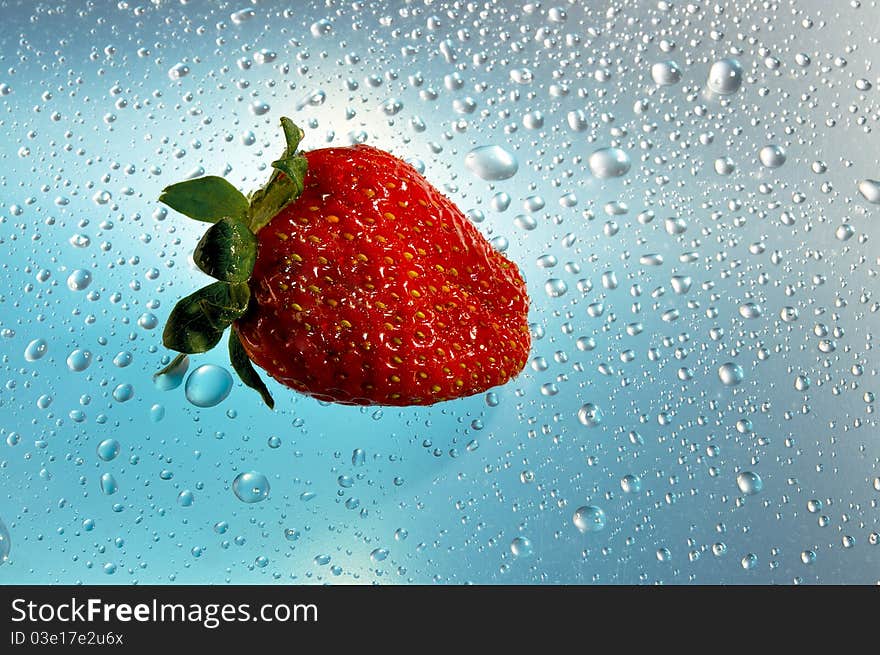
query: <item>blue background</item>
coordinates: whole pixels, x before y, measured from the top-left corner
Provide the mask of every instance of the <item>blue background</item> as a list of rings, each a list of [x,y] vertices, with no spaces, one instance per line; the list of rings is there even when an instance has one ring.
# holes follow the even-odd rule
[[[874,583],[880,578],[877,420],[878,209],[857,193],[859,180],[879,178],[877,36],[880,11],[870,3],[797,2],[775,9],[737,3],[410,3],[4,2],[0,77],[0,131],[5,135],[0,174],[0,519],[8,531],[9,559],[0,565],[0,583]],[[273,384],[274,413],[239,383],[217,407],[200,409],[187,402],[182,388],[160,392],[151,376],[162,364],[161,328],[175,301],[208,281],[189,259],[204,226],[165,209],[156,200],[163,186],[200,172],[223,175],[244,191],[262,185],[282,145],[278,119],[284,114],[306,128],[306,149],[365,140],[423,167],[426,176],[480,223],[478,228],[523,269],[532,299],[533,361],[515,381],[486,395],[424,408],[354,408],[322,404]],[[520,170],[509,180],[487,183],[463,165],[471,148],[495,143],[515,154]],[[722,57],[736,57],[744,67],[742,89],[722,99],[705,91],[709,66]],[[589,154],[608,145],[622,148],[633,164],[623,177],[600,180],[589,173]],[[266,501],[246,505],[232,493],[232,480],[245,470],[266,474],[272,488]],[[602,507],[605,529],[583,533],[572,522],[577,508]],[[652,64],[675,60],[683,78],[671,87],[654,83]],[[761,166],[757,152],[768,143],[783,146],[788,160],[777,170]],[[717,368],[728,361],[740,365],[745,378],[737,387],[722,384]],[[761,476],[762,491],[745,496],[736,483],[744,470]],[[77,348],[93,354],[87,370],[71,372],[67,358]],[[603,420],[591,428],[577,419],[585,402],[599,407]],[[110,437],[122,444],[119,456],[106,463],[96,446]],[[92,273],[87,289],[70,290],[67,278],[81,269]],[[45,356],[29,362],[24,351],[34,339],[46,340]],[[713,162],[728,155],[737,166],[730,176],[717,175]],[[192,361],[228,366],[224,348]],[[620,484],[626,474],[640,477],[640,491],[627,493]],[[690,292],[675,293],[672,276],[691,276]],[[112,394],[119,385],[131,385],[134,397],[121,403]],[[745,318],[740,308],[751,301],[763,310],[758,318]],[[105,472],[116,478],[116,494],[101,492]],[[548,293],[549,280],[565,281],[564,295]],[[517,557],[511,547],[517,537],[529,542]],[[809,389],[796,389],[797,375],[810,377]],[[796,320],[783,321],[784,307],[796,308]],[[177,500],[184,490],[194,494],[190,507]],[[661,266],[642,258],[662,254]]]

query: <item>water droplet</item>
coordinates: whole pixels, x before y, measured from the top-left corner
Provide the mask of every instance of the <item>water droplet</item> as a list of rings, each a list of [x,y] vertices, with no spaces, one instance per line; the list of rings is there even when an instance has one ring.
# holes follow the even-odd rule
[[[252,114],[256,116],[260,116],[264,115],[269,112],[271,108],[269,104],[263,101],[259,100],[255,100],[250,103],[249,109]]]
[[[588,160],[588,164],[591,172],[596,178],[603,179],[623,176],[630,170],[631,164],[630,159],[626,152],[618,148],[612,147],[597,150],[591,154]]]
[[[584,426],[591,427],[595,427],[602,423],[603,415],[601,409],[592,403],[584,403],[578,411],[578,419]]]
[[[714,169],[718,175],[726,176],[732,174],[735,170],[735,162],[728,156],[717,158],[714,163]]]
[[[880,204],[880,181],[869,179],[865,179],[858,182],[858,191],[866,201],[872,204]]]
[[[660,86],[670,86],[676,84],[681,80],[682,74],[681,70],[676,62],[670,60],[653,64],[651,68],[651,77],[656,84]]]
[[[724,385],[729,386],[735,386],[740,384],[744,378],[744,372],[741,366],[735,363],[728,362],[721,365],[718,370],[719,378]]]
[[[89,350],[76,349],[67,357],[67,364],[69,369],[74,372],[81,372],[85,370],[90,366],[92,359],[92,354]]]
[[[160,375],[155,376],[154,380],[154,384],[156,388],[162,391],[167,391],[179,387],[182,383],[190,364],[189,356],[184,356],[177,364],[174,368],[167,372]]]
[[[621,487],[624,492],[633,494],[641,492],[642,484],[641,480],[637,475],[627,474],[621,480]]]
[[[746,495],[755,495],[761,492],[763,488],[763,482],[758,474],[750,471],[744,471],[739,473],[736,479],[737,486],[742,493]]]
[[[329,20],[324,18],[313,23],[310,27],[310,31],[313,37],[318,38],[331,34],[333,28],[332,24]]]
[[[550,298],[557,298],[563,296],[567,291],[567,285],[563,279],[552,278],[545,283],[545,291]]]
[[[100,459],[104,461],[111,461],[117,457],[121,448],[120,443],[115,439],[109,438],[100,442],[97,448],[97,453]]]
[[[81,291],[86,289],[92,282],[92,276],[91,272],[85,269],[77,269],[70,274],[67,280],[67,286],[72,291]]]
[[[725,58],[714,62],[710,69],[707,84],[708,88],[714,93],[721,95],[727,95],[735,93],[740,89],[742,82],[742,78],[743,72],[741,64],[736,59],[730,58]]]
[[[182,490],[179,494],[177,500],[178,504],[182,507],[189,507],[193,505],[195,498],[193,492],[189,490]]]
[[[795,381],[794,385],[796,390],[801,391],[808,391],[811,385],[811,381],[808,375],[800,374],[795,377]]]
[[[784,149],[777,145],[768,145],[761,148],[759,152],[759,160],[764,167],[774,169],[782,166],[786,160],[786,154]]]
[[[239,25],[254,18],[257,13],[252,9],[247,8],[233,12],[230,16],[230,20],[237,25]]]
[[[177,63],[168,70],[168,77],[173,80],[178,80],[189,75],[190,71],[189,66],[183,63]]]
[[[602,531],[606,525],[606,516],[603,510],[599,507],[590,505],[591,506],[583,506],[577,509],[573,517],[573,524],[583,533]]]
[[[465,165],[476,175],[485,180],[496,181],[508,179],[514,176],[518,170],[518,163],[516,157],[510,152],[498,145],[488,145],[475,148],[465,156]]]
[[[671,285],[675,293],[679,295],[687,294],[691,288],[693,282],[691,276],[675,275],[671,277]]]
[[[32,362],[39,360],[48,352],[48,344],[45,339],[39,338],[31,341],[27,346],[24,353],[24,356],[27,361]]]
[[[738,308],[738,312],[743,319],[756,319],[761,317],[763,312],[761,306],[753,302],[748,302],[741,304]]]
[[[529,558],[533,553],[533,549],[531,541],[527,538],[522,536],[518,536],[513,539],[510,546],[510,549],[513,555],[518,558]]]
[[[567,122],[571,130],[577,132],[581,132],[587,130],[589,126],[589,123],[586,114],[583,110],[577,110],[571,111],[567,114]]]
[[[10,534],[7,527],[0,517],[0,564],[8,560],[11,549],[11,541]]]
[[[388,558],[389,552],[387,549],[381,548],[376,548],[371,552],[370,557],[374,563],[378,563],[383,561]]]
[[[106,495],[114,495],[118,490],[118,485],[114,476],[110,473],[103,473],[100,479],[100,485],[102,492]]]
[[[134,387],[130,384],[124,383],[116,386],[113,391],[112,395],[115,401],[122,403],[130,400],[134,395]]]
[[[204,364],[193,371],[186,380],[185,393],[187,400],[195,406],[204,408],[216,406],[220,403],[230,394],[233,383],[232,377],[226,369],[212,364]]]
[[[270,489],[269,481],[262,473],[252,471],[241,473],[235,478],[232,485],[233,491],[240,500],[246,503],[254,503],[262,501],[268,497]]]

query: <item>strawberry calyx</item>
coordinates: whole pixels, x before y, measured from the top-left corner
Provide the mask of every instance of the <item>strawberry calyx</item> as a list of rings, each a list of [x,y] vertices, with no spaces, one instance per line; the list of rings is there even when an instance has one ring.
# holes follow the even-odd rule
[[[216,176],[207,176],[184,181],[165,188],[158,201],[195,220],[212,223],[196,247],[192,258],[199,269],[217,280],[180,300],[170,314],[163,333],[163,345],[179,354],[155,376],[167,375],[179,367],[187,355],[206,352],[216,346],[232,323],[247,312],[251,296],[249,281],[255,265],[257,253],[257,232],[287,205],[302,194],[307,165],[306,157],[297,149],[305,133],[287,117],[280,119],[287,144],[282,157],[272,163],[273,172],[267,184],[247,197],[226,180]],[[232,366],[244,384],[258,391],[267,405],[273,408],[274,402],[266,386],[254,368],[235,330],[230,330],[229,355]]]

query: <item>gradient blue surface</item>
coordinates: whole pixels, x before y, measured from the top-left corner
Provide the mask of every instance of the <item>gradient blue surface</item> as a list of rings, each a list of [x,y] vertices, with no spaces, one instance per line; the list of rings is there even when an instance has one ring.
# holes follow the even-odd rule
[[[880,579],[880,445],[877,422],[878,208],[857,190],[859,181],[880,178],[877,78],[879,8],[875,2],[703,3],[199,2],[1,2],[0,130],[5,135],[0,176],[0,416],[0,549],[8,549],[0,583],[874,583]],[[160,206],[160,189],[189,175],[218,173],[245,190],[263,184],[282,143],[277,119],[289,115],[306,129],[305,148],[365,141],[413,162],[523,268],[532,298],[533,360],[520,377],[491,394],[425,408],[354,408],[322,404],[272,384],[275,412],[240,384],[216,407],[196,408],[179,388],[157,389],[151,375],[165,362],[160,329],[176,300],[207,282],[188,257],[204,227]],[[484,181],[464,163],[468,151],[499,144],[518,159],[518,172],[507,180]],[[710,66],[730,56],[743,66],[742,88],[725,97],[706,90]],[[268,497],[246,504],[233,492],[233,480],[249,471],[266,476]],[[621,177],[596,177],[613,165],[589,157],[607,146],[621,149],[632,165]],[[758,153],[769,144],[785,149],[785,163],[769,169]],[[221,348],[190,363],[229,367]]]

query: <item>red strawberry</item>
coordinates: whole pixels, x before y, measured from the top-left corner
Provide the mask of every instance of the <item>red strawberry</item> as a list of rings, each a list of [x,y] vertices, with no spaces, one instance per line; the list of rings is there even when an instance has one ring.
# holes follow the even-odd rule
[[[214,346],[231,323],[230,353],[233,365],[245,383],[261,392],[271,407],[271,398],[248,358],[284,385],[322,400],[352,404],[425,405],[475,394],[507,382],[524,368],[530,347],[527,290],[516,266],[492,248],[455,205],[436,190],[414,168],[386,152],[364,145],[296,153],[303,133],[287,119],[281,119],[289,145],[267,186],[247,199],[221,178],[201,178],[168,187],[160,200],[198,220],[217,221],[201,241],[193,257],[200,268],[220,281],[184,299],[173,311],[164,335],[165,346],[183,353],[203,352]]]

